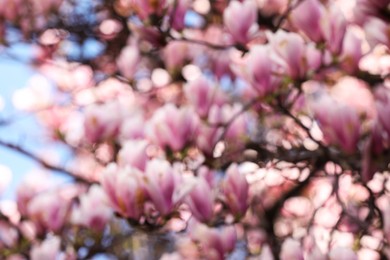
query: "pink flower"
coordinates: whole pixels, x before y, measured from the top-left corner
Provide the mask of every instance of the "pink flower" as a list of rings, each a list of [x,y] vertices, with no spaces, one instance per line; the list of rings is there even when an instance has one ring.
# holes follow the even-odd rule
[[[386,45],[386,46],[390,46],[390,28],[389,24],[378,18],[371,18],[365,23],[364,28],[366,35],[366,37],[371,47],[373,47],[380,43]]]
[[[170,16],[171,21],[171,25],[173,29],[177,30],[181,30],[185,28],[185,15],[192,2],[193,1],[185,0],[178,0],[176,4],[173,7],[173,9]]]
[[[293,33],[287,33],[281,30],[280,30],[273,34],[270,38],[270,44],[273,49],[278,56],[283,60],[286,66],[288,73],[293,79],[297,79],[302,77],[306,73],[307,67],[305,63],[306,56],[305,49],[306,48],[305,43],[302,37],[297,34]]]
[[[118,68],[122,75],[128,79],[133,79],[133,77],[137,69],[140,62],[141,58],[138,48],[134,46],[128,46],[124,48],[123,48],[117,60],[117,64]]]
[[[194,111],[187,107],[179,108],[171,104],[166,104],[166,105],[158,109],[148,123],[146,131],[149,138],[152,142],[163,148],[169,148],[175,151],[179,151],[184,148],[186,144],[192,140],[196,131],[198,119]]]
[[[122,118],[121,113],[121,108],[119,103],[113,101],[113,102],[102,104],[104,105],[92,105],[88,107],[85,112],[84,126],[86,139],[91,143],[97,142],[103,139],[107,139],[116,137],[118,135]]]
[[[162,14],[163,11],[166,5],[166,0],[133,0],[135,5],[135,7],[141,19],[145,19],[149,16],[153,14],[158,15]]]
[[[48,180],[48,175],[44,172],[29,172],[27,176],[17,188],[17,204],[19,212],[23,215],[27,214],[28,210],[28,206],[31,199],[39,193],[43,191],[48,189],[52,183]]]
[[[269,46],[257,45],[252,47],[248,55],[248,58],[246,62],[246,71],[248,80],[251,84],[253,88],[257,90],[261,96],[266,96],[264,95],[270,94],[276,91],[279,85],[280,80],[272,74],[277,73],[276,66],[270,56],[270,50]]]
[[[334,54],[339,54],[341,50],[346,29],[347,24],[344,16],[340,9],[336,5],[332,5],[327,11],[321,18],[321,22],[320,27],[321,25],[322,35],[323,35],[329,50]]]
[[[191,231],[191,236],[194,241],[198,242],[203,250],[202,251],[204,254],[205,259],[215,259],[220,260],[225,259],[226,254],[232,252],[235,246],[237,239],[237,235],[234,226],[225,226],[219,229],[215,228],[210,228],[203,224],[195,223]]]
[[[245,177],[239,172],[237,164],[231,164],[227,170],[225,178],[222,183],[222,191],[227,205],[234,216],[239,217],[244,216],[248,207],[248,197],[249,185]]]
[[[214,195],[212,190],[207,181],[201,177],[196,178],[196,183],[194,187],[187,197],[186,202],[189,207],[191,212],[196,219],[202,222],[206,223],[210,221],[213,217],[214,201]]]
[[[28,206],[28,214],[33,221],[41,227],[47,229],[54,231],[59,231],[63,226],[66,220],[68,214],[69,208],[69,201],[67,201],[56,192],[44,192],[46,193],[41,193],[33,198],[30,202]]]
[[[201,124],[199,125],[198,134],[196,140],[197,147],[204,153],[207,155],[212,155],[215,146],[221,136],[224,130],[220,127],[211,127],[206,124]]]
[[[72,215],[72,222],[76,224],[80,224],[93,229],[102,230],[112,215],[112,209],[108,205],[108,199],[105,192],[101,187],[97,185],[92,185],[87,193],[80,196],[80,205],[73,210]]]
[[[145,183],[145,187],[147,191],[149,196],[156,208],[162,215],[166,215],[172,212],[177,204],[182,198],[177,196],[180,187],[179,176],[167,161],[158,159],[154,159],[149,161],[146,167],[145,175],[143,179]]]
[[[351,248],[341,247],[336,247],[332,249],[329,254],[329,260],[336,260],[340,259],[347,260],[357,260],[358,258],[356,254]]]
[[[289,0],[257,0],[260,12],[261,12],[267,16],[271,16],[277,14],[281,14],[285,12],[288,7],[289,2],[287,1]]]
[[[126,217],[138,220],[143,213],[144,202],[146,198],[146,194],[142,185],[141,180],[142,173],[137,169],[129,167],[120,168],[115,164],[109,164],[103,173],[101,182],[104,190],[108,196],[111,206],[120,214]]]
[[[214,104],[222,105],[225,101],[225,98],[221,90],[218,87],[211,85],[214,84],[204,77],[199,77],[197,80],[191,81],[185,85],[185,93],[187,98],[194,107],[196,112],[202,117],[207,117],[211,106]]]
[[[388,88],[383,87],[378,89],[375,96],[376,96],[376,100],[375,104],[377,110],[378,120],[380,124],[383,128],[389,137],[390,137],[390,121],[389,117],[390,109],[390,92]]]
[[[358,113],[353,109],[343,104],[336,101],[325,94],[319,97],[313,105],[313,111],[326,140],[341,147],[346,153],[354,153],[360,136],[360,126],[361,124]]]
[[[292,259],[297,260],[302,260],[304,259],[303,252],[300,242],[297,241],[291,238],[287,238],[283,243],[280,255],[280,259],[283,260],[288,260]]]
[[[10,248],[14,246],[17,242],[19,236],[17,230],[6,222],[0,220],[0,251],[4,246]]]
[[[296,7],[291,13],[290,17],[293,23],[297,27],[302,31],[312,40],[319,43],[323,38],[322,32],[320,24],[321,18],[325,10],[321,3],[317,0],[305,0]]]
[[[176,41],[172,41],[167,44],[163,51],[164,61],[165,64],[168,70],[173,71],[182,69],[180,68],[185,65],[185,63],[189,58],[190,51],[189,44],[185,42]]]
[[[144,136],[144,127],[145,121],[143,115],[139,113],[135,114],[125,118],[122,123],[120,129],[120,140],[136,139],[143,138]]]
[[[149,143],[145,140],[130,140],[125,142],[123,146],[119,152],[117,158],[118,164],[121,166],[129,166],[137,168],[142,171],[145,170],[146,163],[148,159],[146,152],[148,144]]]
[[[39,245],[34,245],[32,249],[31,248],[30,256],[32,260],[53,259],[58,259],[61,253],[60,249],[61,241],[59,237],[55,236],[47,238]]]
[[[224,10],[223,16],[224,24],[236,42],[241,44],[245,44],[250,41],[254,33],[258,30],[257,19],[257,6],[252,0],[246,0],[242,2],[236,1],[230,1],[229,6]]]
[[[360,39],[354,31],[350,29],[347,29],[344,39],[343,44],[341,56],[342,58],[342,65],[345,70],[350,73],[352,73],[359,69],[359,62],[362,56],[363,56],[362,49],[362,39]]]

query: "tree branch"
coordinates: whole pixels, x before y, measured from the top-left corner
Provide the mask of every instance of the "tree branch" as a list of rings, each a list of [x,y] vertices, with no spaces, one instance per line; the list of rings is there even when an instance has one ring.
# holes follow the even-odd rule
[[[63,174],[71,177],[76,181],[88,184],[94,183],[90,181],[80,177],[68,170],[62,167],[51,164],[29,151],[20,146],[1,140],[0,141],[0,146],[2,146],[17,152],[33,160],[38,163],[45,168],[49,170]]]

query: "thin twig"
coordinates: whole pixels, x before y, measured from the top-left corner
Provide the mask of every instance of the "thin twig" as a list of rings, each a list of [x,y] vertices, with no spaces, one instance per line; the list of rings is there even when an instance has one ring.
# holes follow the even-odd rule
[[[71,177],[76,181],[89,184],[92,184],[92,182],[83,178],[80,177],[75,174],[64,168],[59,166],[53,165],[29,151],[20,146],[1,140],[0,141],[0,146],[2,146],[10,149],[24,155],[29,158],[35,161],[45,168]]]

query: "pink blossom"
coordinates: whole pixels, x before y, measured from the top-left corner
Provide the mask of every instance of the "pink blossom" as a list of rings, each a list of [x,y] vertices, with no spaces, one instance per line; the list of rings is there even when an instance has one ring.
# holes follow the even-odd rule
[[[290,17],[293,23],[298,29],[302,31],[313,41],[318,42],[322,40],[323,38],[320,22],[323,15],[325,11],[325,9],[322,5],[318,0],[305,0],[296,7],[291,13]]]
[[[213,86],[213,83],[204,77],[199,77],[197,80],[191,81],[185,85],[185,93],[187,98],[194,107],[196,112],[202,117],[206,117],[208,115],[210,108],[213,104],[221,105],[225,102],[225,98],[221,90],[217,86]]]
[[[60,238],[56,236],[51,236],[53,237],[46,238],[42,243],[38,245],[34,245],[32,249],[31,248],[30,256],[32,260],[53,259],[58,259],[61,253],[60,248],[61,242]]]
[[[31,172],[27,174],[27,176],[18,187],[16,193],[16,199],[19,212],[23,215],[27,214],[28,210],[29,204],[32,198],[38,194],[48,189],[52,183],[48,179],[48,175],[46,172],[42,172]]]
[[[230,1],[229,6],[225,10],[223,16],[224,24],[232,36],[235,41],[241,44],[245,44],[250,41],[254,33],[258,30],[257,21],[257,6],[252,0],[246,0],[242,2],[236,1]]]
[[[126,141],[121,149],[118,154],[117,159],[119,166],[129,166],[137,168],[142,171],[145,170],[146,163],[148,159],[146,152],[148,144],[149,143],[145,140],[128,140],[130,141]]]
[[[366,35],[366,37],[369,43],[372,47],[380,43],[386,45],[386,46],[390,46],[390,28],[389,24],[378,18],[371,18],[365,23],[364,28]]]
[[[314,43],[310,43],[306,45],[306,55],[304,59],[304,64],[306,64],[309,73],[317,70],[321,65],[323,61],[323,56],[320,50],[317,49]]]
[[[147,135],[152,142],[163,148],[169,148],[174,151],[178,151],[184,148],[186,144],[192,140],[196,131],[197,125],[197,117],[193,110],[187,107],[179,108],[171,104],[167,104],[157,110],[149,121],[146,129]]]
[[[351,248],[341,247],[336,247],[332,249],[329,254],[329,260],[336,260],[340,259],[347,260],[357,260],[358,258],[356,254]]]
[[[17,230],[6,222],[0,220],[0,250],[4,247],[8,247],[10,248],[14,246],[17,242],[19,236]]]
[[[239,217],[244,216],[248,207],[248,197],[249,185],[245,177],[239,172],[237,164],[231,164],[227,170],[225,178],[222,183],[222,191],[227,205],[234,216]]]
[[[143,179],[145,183],[145,187],[147,191],[150,198],[157,209],[162,215],[167,215],[173,211],[177,203],[181,198],[176,198],[177,194],[180,187],[179,177],[178,175],[167,161],[158,159],[153,159],[147,163],[145,174]]]
[[[126,217],[131,218],[136,220],[140,218],[143,213],[144,202],[146,198],[146,194],[142,185],[141,180],[142,173],[137,169],[129,167],[120,168],[115,164],[109,164],[106,168],[102,175],[101,183],[109,199],[111,206],[120,214]]]
[[[214,201],[214,197],[213,192],[206,180],[199,176],[196,180],[196,185],[189,194],[186,199],[186,202],[189,207],[191,212],[196,219],[202,222],[206,223],[210,221],[213,217]]]
[[[329,50],[334,54],[339,54],[341,50],[346,29],[347,24],[344,16],[340,9],[336,5],[332,5],[327,11],[321,18],[321,22],[320,27],[321,25],[322,35],[323,35]]]
[[[170,16],[171,21],[171,25],[173,29],[177,30],[181,30],[185,28],[185,15],[190,6],[192,1],[186,0],[178,0],[176,5],[174,5],[173,9]]]
[[[112,215],[112,209],[108,205],[108,199],[105,193],[101,187],[97,185],[94,185],[89,188],[89,192],[80,196],[80,205],[73,210],[72,215],[72,222],[76,224],[80,224],[93,229],[102,230]]]
[[[53,231],[58,231],[62,228],[65,223],[69,210],[69,201],[66,200],[57,193],[55,192],[44,192],[34,197],[30,202],[28,206],[28,214],[32,220],[42,228],[46,228]]]
[[[248,79],[249,83],[251,83],[253,88],[257,90],[261,96],[266,96],[264,95],[270,94],[276,91],[279,85],[279,80],[272,74],[277,73],[276,66],[272,60],[270,56],[270,47],[262,45],[261,46],[255,45],[257,46],[252,47],[248,55],[248,58],[246,62],[246,75]]]
[[[300,242],[297,241],[291,238],[287,238],[283,243],[280,255],[280,259],[283,260],[288,260],[292,259],[297,260],[302,260],[304,259],[302,246],[301,246]]]
[[[342,61],[342,65],[344,69],[350,73],[354,72],[355,71],[359,68],[359,62],[362,56],[363,56],[362,49],[362,39],[358,37],[357,33],[353,30],[351,29],[347,29],[346,32],[343,42],[342,53],[341,52]]]
[[[297,34],[293,33],[287,33],[283,31],[279,30],[275,34],[271,35],[270,40],[270,44],[272,48],[280,57],[284,62],[289,75],[294,79],[301,78],[306,73],[307,67],[305,63],[305,47],[305,43],[302,37]]]
[[[271,16],[277,14],[281,14],[285,12],[288,7],[289,1],[287,0],[257,0],[260,12],[264,13],[267,16]]]
[[[145,120],[142,114],[140,113],[136,113],[132,115],[125,118],[122,123],[120,129],[120,135],[119,133],[120,140],[136,139],[143,138],[144,136],[144,128]]]
[[[114,138],[118,135],[122,118],[121,113],[121,108],[119,102],[111,101],[113,102],[105,103],[102,105],[92,105],[88,107],[85,112],[85,118],[84,122],[85,136],[88,141],[92,143],[105,139]]]
[[[376,108],[377,110],[378,120],[381,125],[387,133],[388,136],[390,136],[390,122],[389,118],[390,108],[390,93],[389,89],[385,88],[379,88],[376,93]]]
[[[200,124],[199,127],[196,140],[197,147],[204,153],[208,155],[212,155],[214,149],[216,144],[221,136],[223,132],[223,129],[219,127],[211,127],[206,124]]]
[[[128,46],[121,50],[120,55],[117,60],[117,64],[118,68],[122,75],[128,79],[133,79],[133,77],[136,72],[141,59],[141,57],[138,48],[134,46]]]
[[[274,260],[274,259],[270,246],[266,245],[264,246],[263,246],[261,250],[261,254],[259,256],[259,260]]]
[[[166,0],[133,0],[135,5],[135,7],[141,19],[145,19],[149,16],[153,14],[157,15],[161,15],[166,5]]]
[[[172,41],[167,44],[163,51],[164,61],[167,68],[170,71],[180,70],[181,67],[185,65],[186,62],[189,58],[190,50],[190,46],[188,43],[184,42],[176,41]]]
[[[343,104],[336,101],[325,94],[320,96],[313,105],[313,111],[326,140],[341,147],[346,153],[352,153],[356,151],[356,147],[360,136],[360,127],[361,123],[357,112],[353,109]]]
[[[226,254],[231,252],[234,248],[237,240],[237,235],[234,226],[225,226],[218,229],[214,228],[210,228],[203,224],[195,223],[191,231],[191,235],[192,239],[200,244],[203,250],[206,259],[213,259],[220,260],[225,259]]]

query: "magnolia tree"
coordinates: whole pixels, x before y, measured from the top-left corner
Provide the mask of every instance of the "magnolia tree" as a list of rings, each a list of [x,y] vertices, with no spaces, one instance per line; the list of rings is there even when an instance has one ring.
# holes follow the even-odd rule
[[[388,0],[193,0],[98,0],[94,1],[50,0],[0,0],[0,39],[3,55],[16,43],[24,42],[32,46],[33,58],[28,61],[39,74],[32,77],[27,86],[16,91],[13,100],[20,112],[34,115],[42,130],[41,139],[45,144],[56,143],[72,151],[71,159],[64,164],[29,150],[25,146],[0,139],[0,145],[32,158],[42,166],[39,174],[30,173],[17,189],[15,202],[0,208],[0,259],[90,259],[98,256],[113,259],[384,259],[390,258],[390,183],[388,170],[390,161],[390,4]],[[50,182],[49,174],[66,174],[73,181],[58,185]],[[11,122],[5,119],[1,122],[4,127]]]

